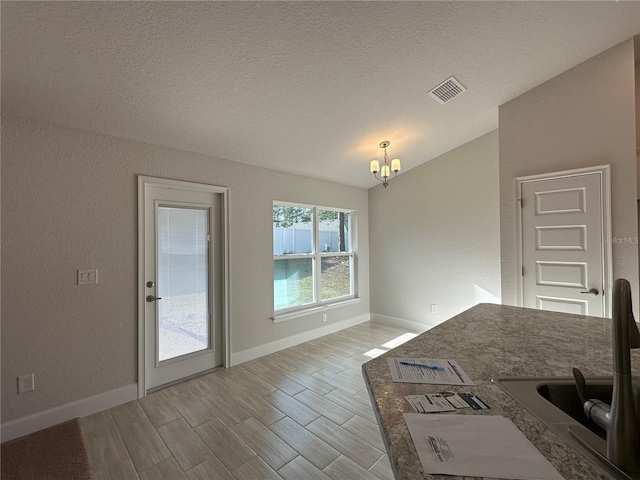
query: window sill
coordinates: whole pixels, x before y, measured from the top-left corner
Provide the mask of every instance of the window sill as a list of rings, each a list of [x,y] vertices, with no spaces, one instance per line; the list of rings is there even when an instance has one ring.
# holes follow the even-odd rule
[[[334,308],[338,308],[360,303],[361,299],[358,297],[321,305],[316,305],[298,310],[279,314],[275,314],[272,318],[273,323],[278,323],[309,315],[323,311],[329,310]]]

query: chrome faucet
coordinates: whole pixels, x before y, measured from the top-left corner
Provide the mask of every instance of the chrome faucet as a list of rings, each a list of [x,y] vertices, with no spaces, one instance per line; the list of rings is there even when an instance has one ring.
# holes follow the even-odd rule
[[[574,368],[573,372],[581,402],[586,415],[607,432],[607,459],[618,467],[629,472],[640,472],[640,429],[638,423],[638,412],[635,411],[632,387],[630,348],[640,348],[640,332],[633,316],[630,283],[624,279],[617,279],[614,284],[613,293],[612,341],[613,355],[613,393],[611,405],[597,399],[585,399],[585,378],[578,369]]]

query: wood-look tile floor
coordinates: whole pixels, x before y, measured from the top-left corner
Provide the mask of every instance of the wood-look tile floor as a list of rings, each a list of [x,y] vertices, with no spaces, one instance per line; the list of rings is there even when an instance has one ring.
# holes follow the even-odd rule
[[[277,479],[294,480],[393,479],[392,473],[361,372],[361,365],[372,358],[365,354],[373,349],[388,350],[382,345],[405,334],[405,330],[367,322],[309,342],[161,390],[141,399],[80,419],[94,479],[99,480],[198,480],[217,479],[226,480]]]

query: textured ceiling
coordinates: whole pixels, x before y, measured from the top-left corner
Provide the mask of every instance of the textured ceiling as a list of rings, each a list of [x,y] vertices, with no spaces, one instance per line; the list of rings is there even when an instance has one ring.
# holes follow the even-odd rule
[[[640,2],[12,2],[2,1],[2,112],[191,151],[367,188],[376,184],[368,170],[369,159],[379,155],[378,142],[390,140],[389,155],[401,158],[405,171],[498,127],[498,105],[640,32]],[[437,104],[426,92],[452,74],[469,90],[444,106]]]

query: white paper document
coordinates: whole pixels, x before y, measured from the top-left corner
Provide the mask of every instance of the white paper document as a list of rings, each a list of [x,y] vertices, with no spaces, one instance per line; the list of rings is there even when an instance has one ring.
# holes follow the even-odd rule
[[[563,480],[558,472],[509,419],[499,416],[471,415],[439,416],[405,413],[404,418],[419,456],[423,468],[426,473],[462,476],[531,480]]]
[[[418,383],[444,385],[476,385],[456,362],[457,361],[445,359],[411,358],[388,358],[388,362],[393,382]]]
[[[437,394],[415,395],[410,395],[405,397],[415,411],[419,413],[434,413],[455,411],[456,409],[441,393],[435,393]]]

